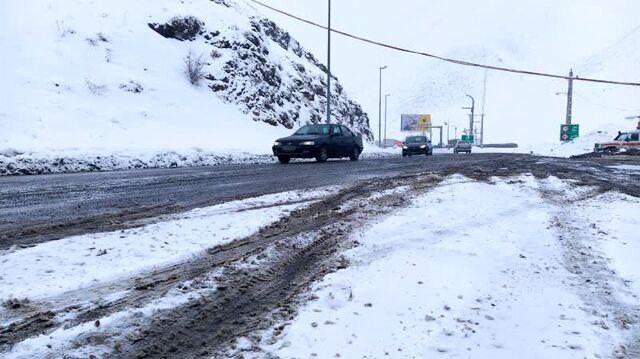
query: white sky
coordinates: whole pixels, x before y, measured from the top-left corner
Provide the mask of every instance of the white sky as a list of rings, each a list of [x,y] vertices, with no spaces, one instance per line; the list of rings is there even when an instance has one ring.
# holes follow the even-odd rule
[[[550,0],[528,1],[493,0],[476,1],[466,0],[406,0],[394,2],[378,0],[334,0],[332,6],[332,26],[338,29],[392,44],[461,59],[567,75],[570,68],[576,69],[577,75],[640,82],[640,30],[603,54],[604,50],[639,24],[640,2],[632,0],[601,1],[597,0]],[[454,66],[415,56],[379,48],[334,35],[332,50],[333,72],[370,115],[372,128],[378,126],[378,66],[389,65],[383,76],[384,93],[390,93],[388,119],[389,137],[399,137],[399,118],[401,113],[432,113],[436,126],[446,121],[468,128],[467,112],[459,108],[470,104],[464,93],[473,94],[480,108],[483,71]],[[557,140],[559,124],[565,120],[566,97],[554,94],[566,90],[566,81],[525,77],[518,75],[489,72],[486,108],[486,141],[549,142]],[[640,89],[577,83],[574,110],[574,121],[581,124],[583,133],[594,130],[605,124],[616,123],[623,127],[630,127],[632,122],[622,119],[636,112],[607,109],[592,102],[618,109],[640,110]],[[326,32],[256,6],[263,15],[276,21],[322,61],[326,62]],[[326,23],[327,2],[315,0],[262,0],[273,6],[321,23]]]

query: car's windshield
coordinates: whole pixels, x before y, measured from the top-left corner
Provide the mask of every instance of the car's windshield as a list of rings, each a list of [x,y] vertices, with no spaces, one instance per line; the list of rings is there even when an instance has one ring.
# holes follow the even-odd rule
[[[414,143],[423,142],[427,142],[427,140],[425,136],[410,136],[412,137],[407,137],[405,141],[407,143]]]
[[[631,134],[629,133],[621,133],[614,139],[617,141],[626,141],[626,140],[631,138]]]
[[[330,125],[306,125],[302,127],[297,131],[294,134],[294,136],[311,135],[329,135]]]

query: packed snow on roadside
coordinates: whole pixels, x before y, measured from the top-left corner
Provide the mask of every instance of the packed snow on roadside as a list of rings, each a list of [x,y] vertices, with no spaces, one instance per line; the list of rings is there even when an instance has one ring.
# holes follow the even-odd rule
[[[354,237],[362,244],[346,253],[352,264],[348,268],[328,275],[313,287],[295,320],[285,323],[283,334],[264,333],[260,345],[263,354],[252,354],[253,346],[238,344],[238,350],[246,349],[245,356],[272,354],[284,358],[312,357],[375,358],[385,357],[402,358],[599,358],[625,354],[626,343],[638,338],[638,325],[623,318],[640,314],[640,269],[633,255],[640,250],[639,220],[640,200],[611,192],[601,195],[589,188],[579,188],[557,179],[537,180],[529,175],[509,180],[495,180],[491,183],[479,183],[460,177],[454,177],[427,194],[414,198],[409,206]]]
[[[260,228],[276,221],[285,214],[332,193],[336,188],[326,188],[313,191],[293,191],[230,202],[175,215],[165,221],[136,228],[119,231],[76,236],[39,244],[29,248],[13,248],[0,253],[0,302],[13,298],[35,300],[121,278],[127,278],[144,271],[185,260],[206,250],[252,234]]]
[[[99,149],[52,150],[45,152],[24,152],[8,149],[0,152],[0,175],[23,175],[99,171],[109,171],[135,169],[158,168],[193,167],[247,164],[262,164],[277,163],[277,159],[270,153],[271,147],[266,145],[260,149],[253,149],[251,153],[246,150],[206,150],[202,148],[191,148],[180,150],[119,150],[115,151]],[[377,159],[397,156],[400,152],[389,149],[380,149],[366,143],[360,158],[365,159]],[[293,162],[310,160],[298,160],[294,159]]]

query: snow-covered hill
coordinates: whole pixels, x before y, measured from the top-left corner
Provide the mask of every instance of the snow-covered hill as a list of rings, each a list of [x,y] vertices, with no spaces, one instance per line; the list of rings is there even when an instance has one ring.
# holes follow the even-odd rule
[[[29,2],[7,0],[0,3],[0,48],[3,54],[0,88],[0,149],[6,156],[47,154],[62,158],[88,153],[99,158],[117,153],[138,153],[155,154],[168,151],[195,153],[209,153],[237,157],[239,151],[267,155],[274,139],[290,133],[291,129],[305,123],[323,121],[326,115],[326,75],[324,66],[285,31],[269,20],[261,17],[244,0],[196,0],[92,1],[86,0],[60,1],[48,0]],[[334,120],[348,124],[367,139],[371,139],[368,116],[357,103],[352,102],[336,78],[332,99]],[[203,60],[202,78],[198,86],[192,84],[186,74],[184,60],[189,55]],[[170,27],[193,17],[198,25],[195,32],[179,34]]]

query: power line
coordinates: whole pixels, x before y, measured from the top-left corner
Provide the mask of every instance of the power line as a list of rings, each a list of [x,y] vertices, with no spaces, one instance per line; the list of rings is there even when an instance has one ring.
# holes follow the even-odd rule
[[[523,70],[482,64],[466,61],[449,58],[444,57],[428,53],[387,44],[377,41],[369,39],[332,28],[330,31],[359,41],[401,52],[414,54],[439,60],[459,65],[470,67],[482,68],[499,71],[551,78],[570,80],[568,76],[545,73],[533,71]],[[257,0],[248,0],[273,11],[294,19],[325,30],[330,30],[325,26],[317,23],[278,9]],[[573,77],[573,81],[578,81],[618,85],[629,86],[640,86],[640,83],[597,79],[589,78]]]
[[[639,112],[640,110],[640,109],[624,109],[605,105],[590,99],[574,91],[574,95],[580,98],[585,101],[590,103],[596,106],[601,107],[607,109],[624,112]]]
[[[623,42],[630,36],[640,29],[640,24],[633,29],[627,33],[611,45],[605,48],[603,51],[588,58],[583,63],[585,67],[590,65],[591,62],[599,60],[596,65],[602,64],[604,60],[603,56]]]

